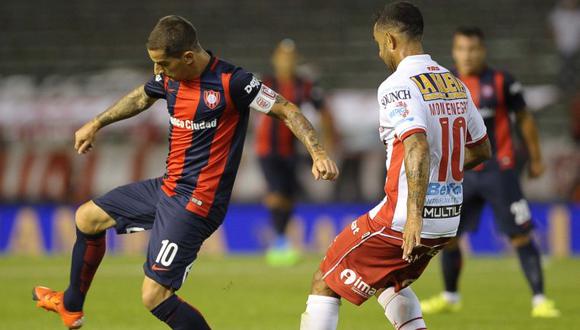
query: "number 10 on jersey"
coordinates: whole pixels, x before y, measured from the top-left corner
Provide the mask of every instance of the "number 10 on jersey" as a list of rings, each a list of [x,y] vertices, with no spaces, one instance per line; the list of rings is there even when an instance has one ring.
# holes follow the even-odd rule
[[[461,161],[464,150],[464,142],[466,131],[466,122],[464,117],[458,117],[453,120],[451,125],[449,117],[439,118],[441,129],[442,143],[441,148],[442,152],[439,167],[439,171],[438,182],[447,182],[448,168],[449,162],[451,162],[451,170],[452,178],[456,181],[461,181],[463,178],[463,165]],[[448,154],[451,148],[451,156]],[[450,134],[450,128],[452,132]]]

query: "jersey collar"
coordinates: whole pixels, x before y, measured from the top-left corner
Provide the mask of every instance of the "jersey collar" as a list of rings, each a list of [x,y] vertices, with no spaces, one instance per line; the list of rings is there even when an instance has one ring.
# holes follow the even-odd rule
[[[431,56],[428,54],[421,54],[419,55],[411,55],[404,58],[399,64],[397,68],[398,69],[399,69],[404,66],[409,65],[412,63],[416,63],[421,62],[421,63],[428,62],[432,61]]]
[[[209,71],[211,70],[212,71],[214,70],[218,60],[217,56],[216,58],[211,51],[206,49],[205,51],[210,55],[210,58],[208,63],[201,74],[200,77],[204,75]]]

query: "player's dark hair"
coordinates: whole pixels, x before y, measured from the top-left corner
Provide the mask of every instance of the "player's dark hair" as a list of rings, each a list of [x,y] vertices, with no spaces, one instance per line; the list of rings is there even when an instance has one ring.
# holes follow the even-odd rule
[[[159,20],[151,32],[146,45],[149,50],[163,50],[167,56],[175,57],[179,57],[186,51],[193,50],[197,50],[200,48],[195,27],[188,21],[182,17],[176,15],[164,16]]]
[[[388,4],[379,12],[375,15],[375,23],[378,27],[387,28],[394,28],[398,30],[398,32],[403,33],[410,39],[420,40],[423,34],[424,24],[422,15],[418,7],[408,2],[403,1],[401,2],[396,2]]]
[[[481,42],[485,41],[485,37],[483,32],[482,29],[476,26],[459,26],[455,31],[453,35],[454,37],[459,35],[469,37],[474,37],[478,38]]]

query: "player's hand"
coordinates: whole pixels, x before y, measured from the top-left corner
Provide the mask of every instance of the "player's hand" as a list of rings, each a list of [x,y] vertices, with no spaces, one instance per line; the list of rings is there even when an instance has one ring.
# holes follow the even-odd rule
[[[338,167],[335,162],[328,157],[325,153],[321,153],[323,154],[318,155],[313,159],[312,174],[316,180],[334,180],[338,177],[339,173]]]
[[[540,160],[538,161],[532,161],[529,163],[528,170],[528,174],[530,178],[537,178],[541,176],[545,171],[545,167],[544,163]]]
[[[403,244],[401,248],[403,249],[402,259],[410,263],[413,262],[416,256],[412,253],[414,248],[420,245],[421,240],[422,222],[422,218],[408,218],[405,225],[403,232]]]
[[[75,132],[75,143],[74,147],[78,154],[83,154],[91,151],[94,145],[94,141],[96,136],[96,134],[99,128],[96,122],[92,121],[87,123]]]

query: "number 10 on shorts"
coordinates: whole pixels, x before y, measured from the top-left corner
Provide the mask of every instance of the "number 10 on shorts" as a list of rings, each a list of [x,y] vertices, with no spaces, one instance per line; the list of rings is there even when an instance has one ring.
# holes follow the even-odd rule
[[[164,266],[170,266],[174,259],[177,253],[178,249],[178,245],[174,243],[170,243],[169,240],[164,240],[161,243],[162,245],[161,249],[155,261],[156,263],[160,263]]]

